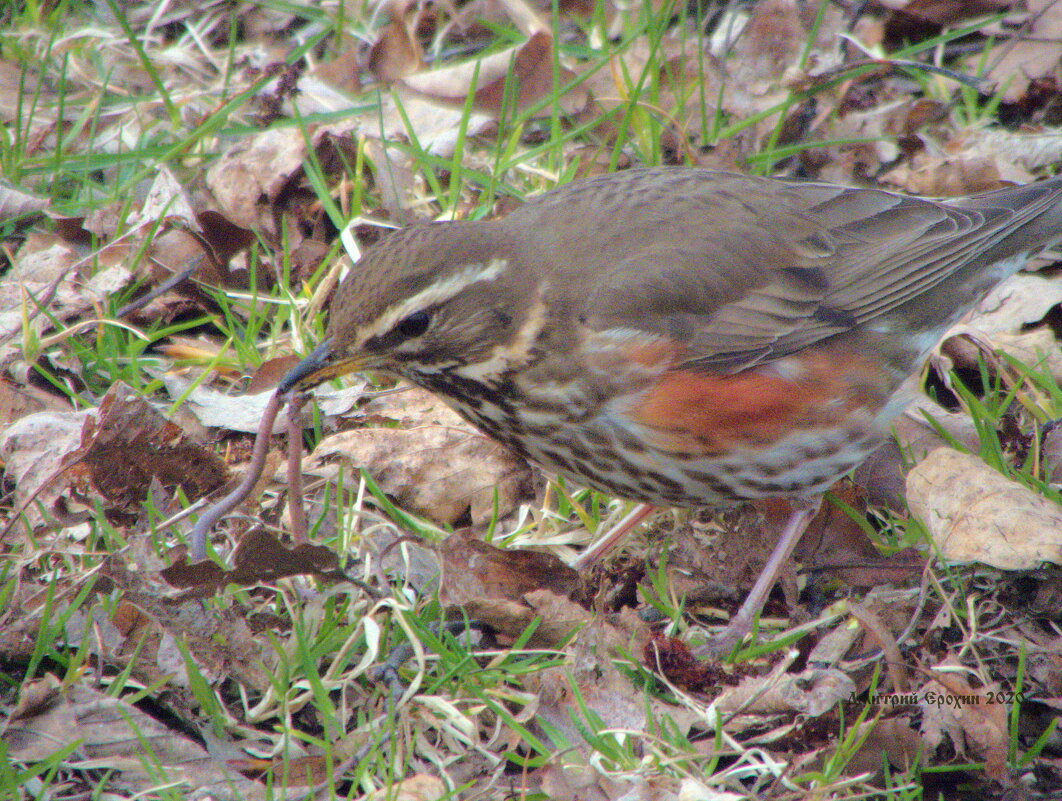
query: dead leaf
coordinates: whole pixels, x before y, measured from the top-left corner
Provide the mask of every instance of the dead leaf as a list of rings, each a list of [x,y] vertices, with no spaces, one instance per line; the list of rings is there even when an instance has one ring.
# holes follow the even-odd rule
[[[418,774],[400,780],[386,787],[372,792],[362,797],[361,801],[441,801],[446,798],[452,797],[444,782],[437,777],[428,775]]]
[[[1002,171],[1007,180],[1019,179],[1024,184],[1033,180],[1031,173],[1053,165],[1062,160],[1062,133],[1055,129],[1045,130],[1023,130],[1014,131],[1003,128],[978,128],[960,131],[948,141],[945,150],[953,157],[963,159],[988,159],[1002,166]]]
[[[982,562],[1004,570],[1029,570],[1046,561],[1062,564],[1062,508],[1019,484],[1006,478],[977,458],[948,448],[938,448],[907,475],[907,495],[912,514],[921,519],[944,560],[964,562]]]
[[[1015,275],[995,288],[978,304],[975,315],[970,318],[969,326],[990,338],[997,333],[1019,334],[1028,326],[1041,323],[1051,310],[1062,305],[1062,281],[1042,274],[1022,272]]]
[[[957,197],[1001,188],[1027,182],[1028,173],[1009,173],[1002,162],[994,157],[947,158],[920,153],[910,162],[903,162],[880,177],[882,181],[912,194],[935,197]]]
[[[50,204],[50,200],[20,190],[4,182],[0,182],[0,221],[8,222],[18,217],[22,217],[45,210]]]
[[[359,73],[362,59],[357,47],[347,47],[339,52],[332,60],[319,62],[314,69],[314,74],[321,80],[344,92],[352,94],[357,92],[362,88],[362,84]]]
[[[16,485],[16,501],[27,516],[30,526],[35,528],[47,519],[39,510],[38,504],[59,520],[69,520],[68,515],[74,512],[70,507],[69,487],[79,479],[74,467],[64,472],[63,468],[74,461],[81,448],[81,432],[92,411],[59,413],[45,412],[24,416],[0,434],[0,456],[4,463],[6,477]]]
[[[132,794],[149,793],[159,785],[160,771],[165,781],[184,785],[187,792],[212,789],[223,794],[234,792],[247,799],[265,799],[267,795],[263,785],[245,778],[211,756],[206,749],[128,703],[78,683],[63,687],[50,677],[34,684],[45,686],[42,694],[32,685],[23,689],[23,696],[37,696],[35,703],[22,706],[23,716],[9,719],[3,731],[3,739],[11,759],[32,763],[48,759],[68,745],[77,745],[62,761],[71,769],[119,771],[119,785]],[[145,749],[151,756],[145,765]]]
[[[1009,743],[1007,707],[989,696],[996,688],[989,686],[979,689],[973,688],[963,673],[940,669],[946,667],[960,667],[953,657],[949,658],[932,672],[935,678],[922,686],[918,693],[923,714],[923,733],[930,748],[935,748],[947,733],[959,755],[970,753],[976,758],[985,759],[985,773],[997,781],[1007,781],[1009,773],[1006,763]]]
[[[306,140],[302,132],[296,128],[281,127],[268,130],[247,139],[239,141],[210,166],[206,175],[207,184],[226,217],[240,227],[252,230],[272,230],[272,221],[264,216],[273,214],[272,203],[295,174],[301,171],[306,152]]]
[[[394,15],[391,22],[379,30],[369,52],[367,62],[368,68],[379,81],[390,83],[415,73],[424,65],[422,48],[414,33],[417,16],[403,13]],[[408,11],[417,7],[412,4],[405,4],[403,10]]]
[[[140,655],[146,658],[144,665],[137,668],[137,673],[146,671],[152,659],[175,668],[180,673],[172,675],[150,672],[144,677],[148,682],[162,681],[190,687],[186,663],[158,651],[168,634],[187,649],[200,673],[210,682],[231,679],[265,693],[272,683],[276,657],[270,649],[263,649],[262,644],[251,629],[242,610],[228,608],[205,616],[201,601],[197,600],[203,593],[174,591],[164,583],[165,577],[153,570],[135,570],[118,557],[107,557],[99,572],[122,590],[125,601],[137,606],[150,620],[155,635],[149,647],[142,647]]]
[[[174,373],[168,373],[160,376],[171,398],[183,397],[185,407],[190,410],[202,425],[223,430],[250,433],[257,432],[267,404],[272,394],[269,390],[254,394],[232,395],[199,385],[189,391],[192,381]],[[286,430],[287,421],[285,415],[278,415],[273,427],[273,434],[280,434]]]
[[[432,412],[421,417],[415,427],[406,430],[394,428],[392,424],[345,431],[326,438],[304,461],[304,472],[329,478],[338,471],[337,460],[371,472],[381,488],[404,508],[443,524],[456,524],[469,514],[474,525],[486,522],[496,514],[504,516],[526,497],[530,488],[530,470],[525,462],[474,430],[451,410],[434,400]]]
[[[794,712],[812,717],[816,717],[824,714],[852,696],[856,690],[856,685],[845,672],[832,668],[811,668],[795,675],[776,667],[769,675],[745,678],[737,687],[724,690],[714,701],[714,706],[725,714],[739,713],[746,715],[774,715]]]
[[[214,594],[229,583],[248,586],[298,575],[327,576],[339,571],[339,559],[336,553],[325,546],[303,543],[289,548],[280,543],[272,533],[256,528],[246,533],[241,537],[232,557],[233,569],[226,570],[209,560],[189,564],[179,561],[161,571],[162,578],[172,586],[188,590],[186,597],[203,597]]]
[[[935,448],[951,446],[951,442],[938,432],[938,427],[960,444],[971,450],[979,448],[979,435],[970,415],[964,412],[950,412],[924,396],[915,399],[893,424],[894,438],[880,447],[854,471],[853,481],[866,492],[868,504],[886,509],[904,516],[908,511],[906,500],[906,478],[910,469]]]
[[[17,420],[28,415],[47,411],[61,414],[71,412],[72,408],[65,398],[41,389],[30,384],[20,385],[3,375],[0,379],[0,431],[4,430]]]
[[[500,549],[475,538],[466,530],[451,535],[437,547],[442,559],[443,574],[440,589],[440,602],[458,607],[470,601],[490,599],[522,600],[524,595],[535,590],[548,589],[559,595],[570,597],[583,588],[578,572],[567,566],[552,554],[518,549]]]
[[[904,771],[925,760],[921,736],[908,717],[903,715],[866,721],[858,726],[852,734],[853,741],[862,743],[845,765],[845,773],[851,777],[865,773],[877,775],[885,768],[885,764],[898,771]]]
[[[517,110],[527,110],[545,96],[552,96],[557,86],[562,86],[574,79],[574,74],[562,67],[556,76],[553,57],[553,38],[548,33],[541,31],[534,34],[523,44],[474,61],[406,77],[399,84],[423,98],[454,107],[463,107],[469,94],[474,94],[473,107],[478,111],[496,116],[503,112],[504,101],[514,102]],[[575,88],[563,94],[559,102],[564,113],[571,114],[586,106],[588,98],[585,89]],[[550,103],[541,108],[540,115],[547,116],[554,112]]]
[[[804,571],[838,579],[851,586],[871,587],[919,576],[925,564],[925,557],[913,549],[906,549],[885,556],[875,547],[858,521],[841,508],[827,500],[809,525],[795,552],[795,557],[803,566]],[[863,495],[849,482],[839,482],[830,490],[833,496],[855,510],[862,510],[867,505]]]
[[[998,91],[1006,103],[1016,102],[1025,94],[1032,80],[1051,75],[1057,77],[1060,63],[1059,41],[1062,37],[1062,5],[1054,0],[1027,0],[1026,5],[1029,12],[1028,25],[1011,41],[999,46],[1002,56],[990,58],[987,77],[998,85]],[[979,54],[974,59],[975,70],[983,59],[983,55]]]
[[[116,382],[104,397],[96,414],[87,418],[81,432],[82,458],[94,486],[111,504],[123,509],[135,508],[146,499],[150,482],[155,479],[166,489],[179,488],[191,500],[197,500],[228,482],[230,475],[225,463],[217,454],[189,440],[180,427],[166,419],[129,388]]]

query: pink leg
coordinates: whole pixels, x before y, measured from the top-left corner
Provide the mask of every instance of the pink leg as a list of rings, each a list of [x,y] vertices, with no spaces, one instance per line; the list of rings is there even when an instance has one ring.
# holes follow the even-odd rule
[[[654,511],[655,507],[649,504],[639,504],[612,529],[599,539],[573,561],[571,565],[575,570],[581,570],[595,563],[614,547],[650,514]]]
[[[750,633],[753,621],[764,605],[781,569],[788,560],[807,527],[818,511],[822,502],[820,498],[807,505],[794,508],[775,547],[743,604],[725,628],[697,651],[698,656],[717,658],[727,655]]]

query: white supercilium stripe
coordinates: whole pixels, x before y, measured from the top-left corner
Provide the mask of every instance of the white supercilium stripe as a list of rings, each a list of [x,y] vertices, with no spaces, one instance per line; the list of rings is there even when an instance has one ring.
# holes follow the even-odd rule
[[[485,264],[471,264],[456,270],[442,280],[431,285],[420,292],[395,304],[373,321],[371,325],[359,331],[361,342],[388,332],[400,321],[411,314],[449,300],[474,283],[494,279],[501,273],[508,262],[503,259],[494,259]]]

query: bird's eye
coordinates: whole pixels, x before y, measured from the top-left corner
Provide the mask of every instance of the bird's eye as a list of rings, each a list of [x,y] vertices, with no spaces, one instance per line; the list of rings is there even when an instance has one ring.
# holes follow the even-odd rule
[[[413,313],[398,322],[393,330],[403,337],[408,339],[418,337],[424,334],[428,329],[431,319],[431,315],[426,311],[421,310]]]

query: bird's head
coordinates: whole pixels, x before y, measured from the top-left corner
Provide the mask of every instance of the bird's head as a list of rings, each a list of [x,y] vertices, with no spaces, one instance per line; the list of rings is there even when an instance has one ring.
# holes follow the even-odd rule
[[[417,383],[428,383],[440,372],[485,366],[517,336],[533,278],[517,268],[505,236],[492,222],[418,224],[395,233],[368,250],[339,287],[331,304],[326,338],[281,381],[280,391],[309,388],[325,380],[355,371],[378,370],[396,374]]]

